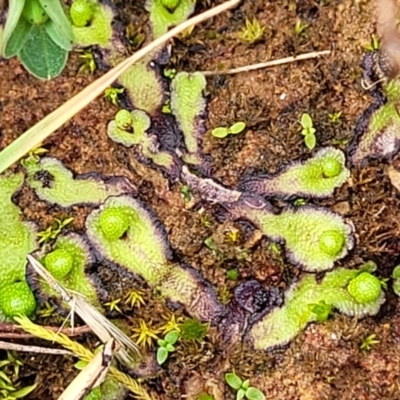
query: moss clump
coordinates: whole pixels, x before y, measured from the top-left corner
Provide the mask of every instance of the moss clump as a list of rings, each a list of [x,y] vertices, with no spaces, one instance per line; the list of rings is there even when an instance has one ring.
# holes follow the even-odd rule
[[[179,326],[181,331],[180,335],[183,340],[191,340],[201,342],[205,339],[204,338],[208,331],[208,324],[202,323],[196,319],[187,319]]]
[[[380,280],[373,275],[368,272],[362,272],[349,282],[347,289],[350,294],[358,303],[363,304],[375,302],[379,297],[381,293],[381,284]]]
[[[3,314],[8,318],[13,318],[14,316],[21,315],[31,316],[34,312],[36,308],[36,301],[34,296],[31,290],[26,282],[16,282],[1,287],[1,291],[0,302],[0,309]]]
[[[130,221],[129,217],[123,209],[113,208],[106,208],[100,215],[99,225],[104,234],[107,239],[112,240],[116,240],[122,237],[129,227]]]
[[[44,260],[44,264],[46,268],[56,279],[60,280],[66,277],[70,272],[73,266],[74,261],[73,259],[73,255],[69,252],[63,249],[58,249],[48,254],[47,254]]]

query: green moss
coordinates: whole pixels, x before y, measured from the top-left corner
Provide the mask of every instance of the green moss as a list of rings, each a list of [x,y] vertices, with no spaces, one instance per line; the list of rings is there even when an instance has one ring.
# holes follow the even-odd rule
[[[27,182],[33,188],[40,199],[57,204],[63,207],[69,207],[78,204],[98,204],[102,202],[109,196],[124,193],[132,189],[122,181],[115,180],[106,183],[99,178],[91,176],[84,179],[74,179],[72,172],[65,167],[59,160],[52,158],[43,158],[38,162],[31,160],[23,162],[27,172]]]
[[[303,207],[296,210],[291,209],[282,211],[279,215],[274,214],[267,209],[259,209],[251,207],[244,202],[239,202],[230,210],[236,218],[246,218],[260,228],[265,235],[275,241],[284,240],[287,254],[292,261],[306,271],[315,272],[331,269],[335,261],[345,256],[353,246],[352,229],[350,225],[346,224],[342,217],[325,209],[312,207]]]
[[[94,1],[91,7],[91,13],[87,13],[88,5],[85,6],[86,12],[79,15],[76,19],[79,25],[72,25],[74,39],[74,43],[79,46],[84,47],[95,45],[98,45],[102,47],[109,48],[112,46],[111,41],[113,35],[112,22],[114,18],[114,13],[110,6]],[[82,25],[89,16],[90,22],[87,27],[86,24]],[[76,3],[84,3],[79,0]],[[87,0],[85,3],[90,3]]]
[[[180,335],[183,340],[191,340],[195,341],[202,342],[209,328],[207,324],[202,323],[196,319],[186,319],[180,326]]]
[[[199,71],[192,74],[181,72],[175,76],[171,83],[171,109],[183,134],[185,144],[189,157],[184,161],[192,163],[201,164],[201,159],[199,143],[204,132],[204,126],[200,121],[205,112],[206,103],[203,97],[203,92],[206,86],[206,79]]]
[[[183,22],[193,13],[196,1],[194,0],[147,0],[146,4],[146,8],[150,13],[150,21],[152,25],[153,36],[156,38],[166,33],[171,26],[175,26]]]
[[[5,314],[10,315],[12,308],[18,306],[21,312],[25,302],[27,313],[33,311],[35,307],[32,304],[33,295],[25,284],[26,268],[27,263],[26,256],[30,253],[37,247],[36,236],[36,228],[34,224],[22,221],[21,211],[11,200],[12,195],[22,186],[24,178],[23,174],[0,175],[0,257],[1,263],[0,286],[0,292],[3,299],[3,305],[8,309],[4,309],[0,303],[0,320],[4,319]],[[23,290],[24,299],[19,303],[18,297],[20,290]]]
[[[298,162],[294,163],[288,167],[282,172],[275,176],[267,177],[252,177],[243,182],[243,187],[247,190],[265,195],[294,196],[321,198],[331,196],[335,189],[343,185],[350,176],[350,172],[345,166],[345,157],[343,152],[332,147],[328,147],[321,150],[313,157],[302,163]]]
[[[318,304],[322,302],[333,307],[342,313],[349,316],[363,317],[369,315],[375,315],[384,301],[384,295],[379,285],[379,292],[377,298],[374,285],[374,301],[358,303],[348,291],[348,286],[366,272],[359,272],[363,270],[349,270],[342,267],[332,272],[327,273],[320,283],[317,282],[315,275],[306,274],[285,293],[285,302],[283,306],[274,310],[252,326],[249,333],[249,337],[255,348],[265,350],[288,343],[305,328],[308,323],[316,321],[318,316],[309,305]],[[366,292],[370,294],[370,285],[367,285]],[[369,295],[369,300],[373,297]]]
[[[55,276],[63,286],[72,291],[81,294],[93,304],[97,309],[102,310],[95,286],[88,276],[85,273],[85,269],[92,261],[90,249],[86,242],[78,234],[71,234],[64,236],[59,236],[53,247],[53,251],[44,257],[44,264],[49,271],[58,273],[58,269],[51,265],[53,258],[57,258],[61,255],[64,260],[63,265],[67,258],[68,264],[72,258],[72,266],[68,265],[69,272],[64,274],[66,269],[64,265],[59,277]],[[51,288],[47,283],[40,281],[40,287],[46,295],[59,297],[58,293]],[[50,268],[48,264],[48,258],[50,255]],[[67,253],[70,257],[66,256]]]
[[[173,155],[165,151],[160,151],[157,137],[153,134],[148,133],[147,131],[150,127],[151,121],[148,115],[144,112],[140,110],[135,110],[127,115],[127,110],[121,110],[125,113],[118,112],[115,120],[109,122],[107,129],[107,133],[110,139],[127,147],[138,146],[142,154],[158,166],[163,167],[168,170],[172,170],[175,164]],[[127,130],[121,128],[122,123],[124,125],[130,123],[131,129]]]

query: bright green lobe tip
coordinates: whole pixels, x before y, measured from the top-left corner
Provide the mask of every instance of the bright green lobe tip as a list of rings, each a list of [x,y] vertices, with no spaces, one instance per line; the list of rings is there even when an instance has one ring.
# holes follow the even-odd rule
[[[349,283],[347,289],[351,296],[359,303],[363,304],[367,303],[371,303],[377,300],[381,293],[381,284],[378,278],[367,272],[362,272]]]
[[[28,316],[33,314],[35,310],[36,306],[36,302],[34,297],[29,287],[26,282],[17,282],[6,286],[2,288],[1,292],[0,303],[0,309],[4,314],[7,318],[12,318],[18,315],[24,315]]]
[[[327,231],[323,233],[320,239],[319,243],[320,249],[330,256],[336,256],[342,249],[345,242],[344,235],[340,232],[331,230],[333,231]]]
[[[115,121],[119,129],[128,130],[132,127],[133,121],[133,119],[131,113],[127,110],[124,109],[119,111],[118,112],[115,117]]]
[[[342,170],[342,166],[340,162],[334,159],[328,159],[330,160],[326,160],[322,167],[324,177],[326,178],[330,178],[338,176],[341,172]]]
[[[107,208],[100,214],[99,225],[104,234],[107,239],[112,240],[116,240],[122,237],[129,227],[130,222],[128,216],[122,209],[114,208]]]
[[[73,266],[73,258],[72,254],[62,249],[58,249],[46,255],[44,262],[45,265],[48,270],[56,279],[60,280],[66,277],[71,270]]]
[[[77,0],[71,5],[70,12],[70,16],[73,23],[76,27],[83,27],[89,24],[93,16],[94,12],[94,8],[92,2],[89,0]]]
[[[162,5],[166,8],[171,11],[174,11],[178,5],[180,1],[181,0],[162,0]]]
[[[38,0],[26,0],[26,2],[24,8],[22,12],[23,17],[30,23],[36,25],[40,25],[46,22],[49,18],[45,11]]]

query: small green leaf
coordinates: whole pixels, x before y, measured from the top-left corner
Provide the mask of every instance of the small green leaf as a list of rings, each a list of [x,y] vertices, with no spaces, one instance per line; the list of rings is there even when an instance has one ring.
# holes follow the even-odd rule
[[[88,362],[83,360],[80,360],[74,364],[74,367],[79,370],[82,370],[87,366]]]
[[[8,41],[4,53],[4,57],[9,58],[14,57],[21,50],[29,36],[30,32],[32,28],[32,25],[28,23],[25,19],[21,18],[17,25],[15,29],[12,33]]]
[[[306,113],[303,113],[301,117],[301,124],[304,129],[308,129],[313,127],[313,123],[310,115]]]
[[[157,351],[157,362],[160,366],[161,365],[167,360],[168,356],[168,350],[164,347],[160,347]]]
[[[245,380],[242,384],[242,388],[244,389],[247,389],[248,388],[250,384],[250,380],[249,379]]]
[[[265,395],[258,389],[253,387],[249,387],[246,392],[245,394],[246,394],[247,399],[252,400],[265,400]]]
[[[238,122],[234,124],[228,129],[228,130],[230,134],[238,134],[242,132],[245,129],[246,125],[244,122]]]
[[[19,390],[12,392],[12,397],[18,399],[26,397],[29,394],[33,391],[34,391],[37,386],[37,384],[35,384],[30,386],[24,387]]]
[[[211,133],[212,135],[213,136],[217,138],[225,138],[229,133],[228,128],[219,127],[214,129],[213,129]]]
[[[29,36],[18,55],[25,68],[33,75],[41,79],[50,79],[55,77],[60,74],[66,64],[68,53],[66,50],[61,48],[51,40],[44,26],[33,26]]]
[[[304,141],[307,148],[311,150],[315,148],[316,144],[316,138],[314,134],[309,134],[305,136]]]
[[[245,390],[241,388],[240,388],[237,393],[236,398],[236,400],[242,400],[244,398],[245,394]]]
[[[3,33],[0,37],[1,38],[0,43],[0,49],[1,55],[5,55],[5,49],[10,38],[17,26],[19,21],[25,4],[25,0],[20,0],[18,1],[9,1],[9,6],[7,18]]]
[[[165,347],[167,343],[167,341],[162,339],[158,339],[157,342],[158,346],[161,347]]]
[[[175,347],[172,345],[168,343],[167,343],[165,347],[166,348],[168,352],[173,352],[175,351]]]
[[[169,332],[165,337],[165,341],[172,345],[174,345],[177,341],[179,337],[179,332],[178,332],[174,330],[174,331]]]
[[[229,386],[236,390],[238,390],[240,389],[242,385],[242,381],[236,374],[232,373],[226,373],[225,376],[225,380]]]
[[[70,51],[72,48],[72,43],[69,39],[62,35],[57,26],[52,20],[48,20],[44,25],[48,35],[53,41],[56,44],[61,48],[65,50]]]

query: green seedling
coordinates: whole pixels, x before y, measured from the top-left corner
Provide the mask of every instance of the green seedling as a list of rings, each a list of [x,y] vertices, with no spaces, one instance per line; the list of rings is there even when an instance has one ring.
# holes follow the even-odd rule
[[[41,79],[51,79],[59,75],[65,66],[68,56],[68,52],[72,49],[73,35],[71,25],[67,17],[64,12],[62,1],[58,0],[21,0],[10,2],[7,20],[4,29],[0,45],[1,54],[7,58],[17,56],[28,71],[33,75]]]
[[[359,346],[362,351],[366,352],[370,350],[377,344],[380,342],[377,338],[376,334],[371,334],[367,336],[366,336],[361,342],[360,346]]]
[[[176,69],[172,68],[168,69],[166,69],[163,71],[163,75],[167,78],[171,79],[172,80],[177,74],[177,73]]]
[[[74,219],[75,218],[72,217],[62,220],[55,218],[56,226],[49,226],[46,230],[38,232],[36,237],[40,238],[38,242],[39,244],[48,242],[48,241],[56,239],[57,237],[66,226],[71,223]]]
[[[175,350],[174,344],[178,341],[180,335],[178,331],[171,331],[163,338],[165,339],[159,339],[157,342],[159,347],[157,350],[157,362],[160,366],[161,365],[167,360],[169,353],[174,352]]]
[[[266,27],[262,27],[258,19],[254,18],[250,20],[246,18],[245,25],[238,34],[238,38],[241,40],[250,44],[254,44],[262,39],[266,29]]]
[[[310,26],[308,25],[299,19],[297,19],[295,24],[294,31],[297,36],[305,36],[306,34],[306,29]]]
[[[400,296],[400,265],[399,265],[394,268],[392,273],[393,283],[393,290],[397,296]]]
[[[337,123],[339,122],[342,115],[342,111],[337,111],[339,112],[335,112],[331,114],[328,114],[329,118],[332,123]]]
[[[332,305],[328,304],[323,300],[322,300],[317,304],[310,304],[308,305],[309,309],[312,313],[316,315],[316,320],[317,322],[322,323],[326,321],[332,314]]]
[[[236,400],[241,400],[245,398],[249,400],[265,400],[265,395],[258,389],[250,386],[250,381],[248,380],[243,381],[240,377],[233,373],[225,373],[225,380],[228,385],[236,391]]]
[[[180,192],[182,195],[185,203],[189,203],[191,199],[191,191],[189,186],[187,185],[185,185],[181,187]]]
[[[230,134],[235,135],[240,133],[245,129],[246,125],[244,122],[237,122],[232,125],[228,128],[220,127],[213,129],[211,133],[213,137],[220,138],[224,138]]]
[[[152,347],[154,342],[159,340],[158,333],[159,335],[160,330],[147,325],[145,321],[142,318],[139,322],[139,327],[132,328],[133,333],[132,337],[135,341],[136,344],[144,349]]]
[[[307,148],[311,150],[315,147],[316,143],[316,139],[315,134],[316,130],[313,126],[313,122],[311,117],[308,113],[303,113],[301,117],[301,119],[300,123],[302,127],[302,131],[301,132],[303,136],[304,134],[304,141]]]
[[[79,58],[81,61],[78,72],[80,74],[87,72],[91,73],[92,74],[96,71],[97,67],[95,60],[94,55],[91,51],[83,50],[79,56]]]
[[[366,45],[365,46],[365,50],[369,52],[371,52],[379,50],[380,46],[379,40],[377,36],[374,33],[373,35],[372,33],[370,42]]]
[[[112,104],[115,105],[117,105],[118,101],[118,96],[124,92],[124,88],[118,88],[112,87],[106,89],[104,94],[104,98]]]
[[[226,272],[226,275],[227,279],[235,281],[238,279],[239,275],[239,271],[235,268],[236,269],[231,269]]]

